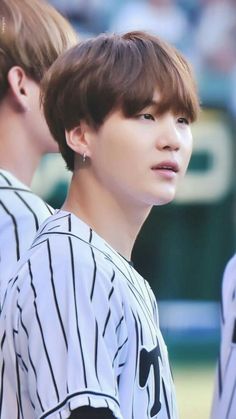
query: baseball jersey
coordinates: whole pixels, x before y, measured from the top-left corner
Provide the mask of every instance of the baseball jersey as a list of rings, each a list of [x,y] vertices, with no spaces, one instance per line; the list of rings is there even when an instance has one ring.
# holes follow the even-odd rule
[[[39,226],[48,216],[52,214],[52,209],[46,204],[27,187],[23,184],[11,174],[4,170],[0,170],[0,306],[5,294],[6,286],[14,265],[26,249],[30,246]]]
[[[222,298],[221,321],[221,344],[216,376],[213,402],[212,406],[211,419],[236,419],[236,371],[235,367],[236,363],[236,254],[228,263],[224,273],[222,285]]]
[[[72,411],[82,406],[109,408],[117,419],[178,419],[175,395],[166,347],[159,328],[157,306],[156,301],[148,283],[136,272],[133,266],[113,249],[86,224],[77,217],[65,211],[56,211],[54,215],[48,218],[41,226],[31,248],[19,262],[16,274],[9,283],[0,321],[0,338],[2,353],[0,368],[0,415],[1,419],[68,418]]]

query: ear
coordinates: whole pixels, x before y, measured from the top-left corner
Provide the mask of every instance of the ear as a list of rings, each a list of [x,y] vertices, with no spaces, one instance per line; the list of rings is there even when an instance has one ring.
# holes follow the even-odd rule
[[[29,102],[28,104],[29,96],[29,80],[25,72],[22,68],[18,66],[14,66],[9,70],[8,75],[8,82],[9,84],[11,97],[13,101],[15,106],[17,106],[18,110],[22,111],[23,112],[29,110]]]
[[[91,137],[93,130],[86,122],[82,121],[81,120],[80,124],[71,130],[70,131],[66,131],[65,136],[66,134],[66,140],[67,144],[77,155],[89,157],[91,156],[90,145],[91,141]]]

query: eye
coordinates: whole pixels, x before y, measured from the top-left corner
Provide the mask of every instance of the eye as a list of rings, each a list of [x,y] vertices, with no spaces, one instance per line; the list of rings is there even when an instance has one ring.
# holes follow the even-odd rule
[[[189,120],[187,118],[183,117],[179,117],[178,120],[179,123],[182,124],[189,125]]]
[[[145,114],[141,114],[137,116],[141,119],[156,121],[155,120],[155,119],[153,115],[148,113],[143,113]]]

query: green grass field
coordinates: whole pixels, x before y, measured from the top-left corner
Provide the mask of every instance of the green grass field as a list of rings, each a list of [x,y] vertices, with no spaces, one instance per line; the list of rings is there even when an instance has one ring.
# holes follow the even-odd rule
[[[179,332],[165,333],[165,339],[167,344],[171,366],[173,373],[180,416],[180,419],[209,419],[213,394],[216,365],[218,357],[220,338],[219,330],[211,331],[197,330],[192,330],[187,333]]]
[[[202,363],[190,364],[174,363],[172,366],[175,384],[180,415],[180,419],[209,419],[210,409],[213,392],[215,369],[215,364],[211,363]]]

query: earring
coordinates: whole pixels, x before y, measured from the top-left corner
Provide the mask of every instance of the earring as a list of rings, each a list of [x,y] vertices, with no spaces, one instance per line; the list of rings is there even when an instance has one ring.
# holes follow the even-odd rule
[[[85,163],[86,159],[86,154],[84,151],[82,158],[82,162]]]

